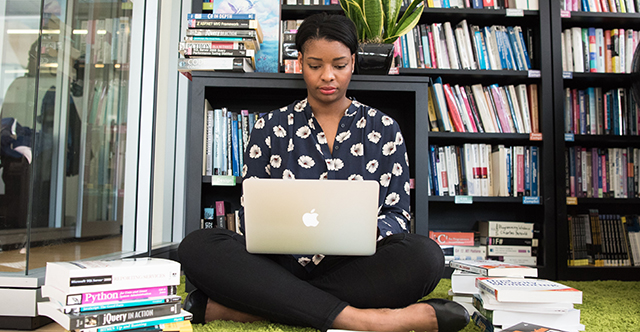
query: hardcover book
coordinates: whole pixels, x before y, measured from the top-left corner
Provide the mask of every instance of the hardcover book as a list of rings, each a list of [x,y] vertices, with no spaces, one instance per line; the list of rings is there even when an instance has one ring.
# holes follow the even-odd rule
[[[506,263],[490,260],[454,260],[449,263],[450,267],[460,270],[480,274],[478,275],[493,277],[537,277],[537,269],[530,267]]]
[[[69,294],[73,293],[94,292],[112,290],[174,285],[180,284],[180,263],[167,259],[146,257],[142,258],[94,261],[48,262],[46,268],[44,284],[58,289]]]
[[[497,301],[504,302],[521,302],[525,298],[527,302],[536,303],[563,302],[582,304],[582,292],[578,290],[562,284],[553,281],[542,279],[525,279],[503,278],[476,278],[478,288],[492,295]]]
[[[528,222],[497,221],[480,221],[478,224],[479,235],[486,237],[498,237],[521,238],[533,238],[534,230],[534,223]]]
[[[213,14],[254,14],[261,27],[264,36],[259,50],[256,55],[256,61],[255,72],[266,72],[277,73],[279,65],[280,25],[280,0],[223,0],[221,1],[215,1],[213,5]]]
[[[141,288],[125,289],[79,293],[68,293],[46,284],[41,287],[42,296],[47,297],[53,302],[57,302],[64,306],[94,305],[97,304],[153,298],[160,297],[164,297],[177,294],[177,285]]]

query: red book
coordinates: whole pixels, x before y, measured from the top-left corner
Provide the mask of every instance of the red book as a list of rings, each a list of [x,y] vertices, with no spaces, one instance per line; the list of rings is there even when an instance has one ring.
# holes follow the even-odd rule
[[[606,30],[604,31],[605,53],[605,72],[610,73],[612,72],[612,64],[611,60],[612,54],[611,31],[610,30]]]
[[[495,1],[493,0],[483,0],[483,8],[488,9],[493,9],[495,6]]]
[[[497,84],[493,84],[489,88],[493,97],[494,103],[495,104],[498,117],[498,119],[502,128],[502,133],[512,133],[511,125],[509,121],[509,118],[503,106],[504,105],[502,97]]]
[[[225,202],[223,201],[216,201],[215,203],[216,223],[216,227],[219,228],[226,228],[226,219],[225,206]]]
[[[578,102],[578,93],[577,89],[572,89],[571,92],[572,96],[573,118],[574,119],[573,124],[573,133],[575,134],[579,134],[580,132],[580,108]]]
[[[429,231],[429,237],[440,245],[474,246],[474,232],[451,232],[433,231]]]
[[[470,120],[470,124],[472,128],[472,132],[478,132],[478,129],[475,122],[475,117],[472,110],[468,99],[466,94],[464,90],[464,87],[456,86],[462,99],[463,103],[463,105],[467,113]]]
[[[454,126],[455,132],[466,132],[460,115],[460,111],[450,86],[449,84],[443,84],[443,88],[445,92],[445,97],[448,107],[450,116]]]
[[[432,30],[430,25],[427,25],[427,31],[429,43],[429,48],[431,59],[431,67],[434,68],[438,68],[438,63],[435,51],[435,47]]]

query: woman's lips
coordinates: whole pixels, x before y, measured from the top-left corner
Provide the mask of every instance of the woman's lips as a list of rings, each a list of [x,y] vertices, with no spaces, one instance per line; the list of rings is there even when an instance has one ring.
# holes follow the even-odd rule
[[[326,94],[333,94],[337,89],[334,87],[321,87],[320,90],[321,93]]]

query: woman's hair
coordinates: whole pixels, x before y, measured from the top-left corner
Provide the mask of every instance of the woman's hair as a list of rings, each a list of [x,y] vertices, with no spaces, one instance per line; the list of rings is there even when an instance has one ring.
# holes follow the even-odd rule
[[[355,53],[357,49],[358,43],[356,28],[353,22],[345,16],[341,15],[329,15],[325,13],[318,13],[310,16],[304,19],[297,32],[295,42],[296,48],[299,52],[304,53],[305,43],[310,40],[316,40],[325,39],[329,41],[336,41],[342,43],[350,50],[351,54]]]

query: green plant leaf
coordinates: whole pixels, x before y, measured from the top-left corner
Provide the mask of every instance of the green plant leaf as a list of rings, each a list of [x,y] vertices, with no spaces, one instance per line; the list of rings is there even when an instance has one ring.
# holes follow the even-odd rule
[[[383,41],[385,43],[392,43],[398,38],[411,31],[418,23],[424,9],[423,0],[414,0],[408,8],[404,13],[394,28],[386,37]]]
[[[362,5],[356,0],[340,0],[340,4],[344,11],[346,16],[355,24],[359,40],[363,41],[366,37],[366,34],[369,29],[362,9]]]
[[[394,31],[395,27],[402,4],[402,0],[382,0],[383,5],[384,21],[385,19],[384,26],[384,37]]]
[[[363,0],[363,12],[365,20],[367,24],[367,35],[365,41],[375,41],[380,42],[382,35],[384,18],[383,13],[383,9],[382,0]]]

